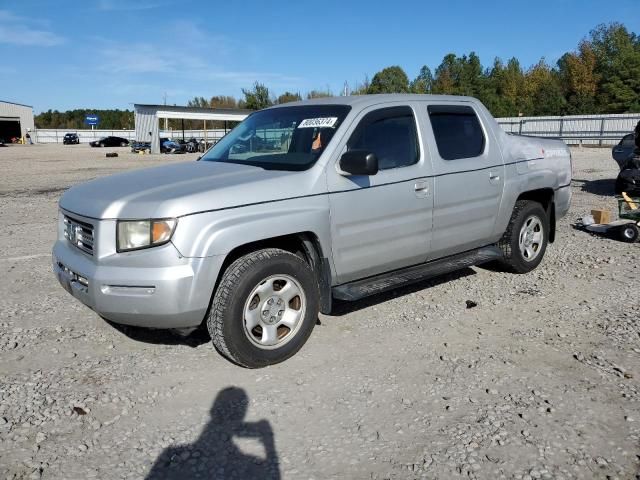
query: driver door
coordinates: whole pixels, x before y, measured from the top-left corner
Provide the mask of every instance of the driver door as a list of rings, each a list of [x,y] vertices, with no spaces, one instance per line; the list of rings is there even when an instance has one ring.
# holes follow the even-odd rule
[[[333,256],[339,283],[344,283],[361,278],[424,262],[428,253],[431,234],[433,199],[433,181],[430,164],[422,144],[419,125],[413,108],[406,104],[397,104],[393,106],[372,107],[362,112],[337,150],[342,153],[351,149],[363,149],[375,153],[378,158],[380,171],[375,175],[369,176],[345,175],[339,168],[339,157],[327,169],[330,207]]]

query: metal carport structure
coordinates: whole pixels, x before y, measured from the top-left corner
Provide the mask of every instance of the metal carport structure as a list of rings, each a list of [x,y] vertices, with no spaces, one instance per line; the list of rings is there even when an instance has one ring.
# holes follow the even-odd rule
[[[134,113],[136,141],[151,142],[151,153],[160,153],[160,130],[159,119],[166,119],[200,120],[204,121],[206,133],[206,121],[238,122],[244,120],[251,112],[250,110],[205,108],[160,105],[134,104]]]

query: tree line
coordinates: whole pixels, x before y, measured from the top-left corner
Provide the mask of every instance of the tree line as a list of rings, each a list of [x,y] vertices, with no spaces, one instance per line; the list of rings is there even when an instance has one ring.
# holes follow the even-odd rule
[[[458,56],[452,53],[445,56],[439,66],[433,70],[427,65],[422,66],[417,76],[411,80],[400,66],[390,66],[376,73],[369,82],[367,78],[351,90],[350,94],[410,93],[431,94],[467,95],[479,98],[496,117],[558,115],[601,114],[640,112],[640,37],[619,23],[597,26],[573,51],[565,53],[553,67],[543,58],[526,69],[516,57],[505,61],[497,57],[489,67],[483,67],[479,56],[474,52]],[[277,97],[270,97],[268,88],[257,82],[251,90],[243,90],[244,98],[234,105],[257,109],[302,98],[300,94],[287,92]],[[329,91],[312,91],[306,98],[332,95]]]
[[[562,55],[555,65],[549,65],[544,58],[526,69],[516,57],[504,61],[497,57],[490,66],[484,67],[475,51],[459,56],[452,53],[445,56],[439,66],[433,70],[427,65],[422,66],[417,76],[411,80],[400,66],[388,66],[351,88],[349,94],[407,93],[467,95],[479,98],[496,117],[595,114],[640,113],[640,37],[620,23],[598,25],[580,42],[575,50]],[[237,99],[231,96],[196,97],[188,102],[188,106],[196,107],[245,109],[256,110],[273,105],[302,100],[303,94],[288,91],[276,96],[263,83],[255,82],[251,88],[242,89],[243,98]],[[37,128],[83,128],[85,113],[96,113],[101,116],[100,128],[110,129],[133,128],[133,114],[127,110],[77,110],[61,112],[50,110],[35,116]],[[334,96],[332,92],[328,88],[308,91],[304,98]],[[187,128],[200,128],[200,123],[188,122]],[[181,128],[179,121],[172,120],[169,127]]]
[[[115,109],[111,110],[97,109],[78,109],[61,112],[51,109],[34,116],[35,126],[42,129],[64,129],[73,130],[91,128],[84,123],[86,114],[96,114],[101,119],[96,128],[113,130],[130,129],[134,129],[134,115],[132,111]]]

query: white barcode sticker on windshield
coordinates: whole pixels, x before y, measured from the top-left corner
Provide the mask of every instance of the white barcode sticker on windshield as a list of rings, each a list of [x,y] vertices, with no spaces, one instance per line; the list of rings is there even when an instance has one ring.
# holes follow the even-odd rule
[[[297,128],[332,128],[336,123],[338,119],[337,117],[325,117],[323,118],[315,118],[305,119],[299,124]]]

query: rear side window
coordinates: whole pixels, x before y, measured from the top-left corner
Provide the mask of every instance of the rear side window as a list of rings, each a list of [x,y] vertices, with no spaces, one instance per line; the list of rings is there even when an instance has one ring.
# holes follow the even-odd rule
[[[362,120],[348,142],[348,150],[367,150],[376,154],[380,170],[404,167],[418,163],[419,153],[415,121],[412,109],[408,107],[395,107],[379,109],[369,113]]]
[[[631,134],[624,136],[620,143],[621,146],[634,146],[635,144],[635,136],[634,134]]]
[[[439,153],[444,160],[452,160],[477,157],[483,153],[485,144],[485,137],[478,118],[474,110],[470,107],[465,106],[429,105],[428,111]]]

